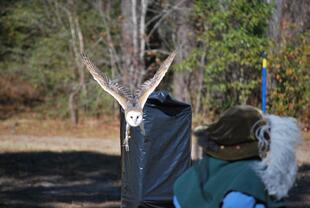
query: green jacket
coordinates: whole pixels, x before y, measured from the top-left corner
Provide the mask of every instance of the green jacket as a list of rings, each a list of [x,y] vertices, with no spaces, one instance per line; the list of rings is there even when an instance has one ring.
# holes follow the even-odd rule
[[[244,160],[232,162],[225,161],[213,158],[214,157],[206,157],[189,169],[177,179],[174,185],[174,194],[182,208],[216,208],[221,206],[222,201],[227,193],[233,191],[237,191],[252,196],[257,199],[258,202],[263,203],[268,207],[272,208],[275,207],[283,207],[283,203],[272,199],[268,194],[262,182],[251,167],[254,160]]]

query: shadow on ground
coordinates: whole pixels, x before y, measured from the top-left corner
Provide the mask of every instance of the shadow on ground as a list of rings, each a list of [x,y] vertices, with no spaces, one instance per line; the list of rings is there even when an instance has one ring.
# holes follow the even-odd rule
[[[19,153],[4,153],[0,154],[0,202],[1,207],[55,207],[51,204],[63,203],[64,204],[99,204],[108,201],[120,201],[120,157],[92,152],[64,152],[60,153],[54,152],[29,152]]]
[[[121,184],[120,179],[120,157],[92,152],[64,152],[60,153],[54,152],[27,152],[19,153],[4,153],[0,154],[0,207],[46,208],[59,207],[99,207],[106,201],[120,201],[120,188]],[[296,186],[290,192],[289,207],[310,207],[310,164],[304,164],[299,169]],[[57,206],[57,204],[62,204],[62,206]]]
[[[295,185],[291,190],[289,193],[288,205],[290,205],[287,207],[300,207],[304,208],[306,207],[310,207],[310,164],[304,164],[300,167],[299,167],[297,179]]]

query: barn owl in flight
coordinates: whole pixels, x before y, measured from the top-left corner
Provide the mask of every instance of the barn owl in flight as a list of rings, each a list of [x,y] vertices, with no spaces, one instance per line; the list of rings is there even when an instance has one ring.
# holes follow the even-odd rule
[[[83,63],[94,78],[102,88],[116,99],[125,112],[126,128],[126,134],[124,144],[126,151],[129,151],[128,140],[130,138],[129,133],[130,127],[136,127],[142,124],[143,118],[143,108],[150,94],[154,91],[161,81],[165,75],[174,59],[176,53],[174,50],[168,57],[161,65],[159,69],[152,78],[146,81],[132,92],[130,91],[128,87],[123,86],[119,83],[115,81],[110,79],[98,69],[90,59],[84,54],[81,55],[82,61]]]

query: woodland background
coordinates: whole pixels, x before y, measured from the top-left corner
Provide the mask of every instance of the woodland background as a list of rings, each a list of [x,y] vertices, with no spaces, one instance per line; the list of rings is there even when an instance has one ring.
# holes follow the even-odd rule
[[[169,72],[158,88],[166,90],[179,100],[190,103],[193,110],[193,128],[203,122],[212,122],[225,109],[236,104],[250,104],[260,108],[262,51],[266,51],[268,55],[268,112],[296,117],[300,121],[305,139],[298,148],[297,155],[299,170],[296,184],[289,194],[290,207],[310,207],[310,134],[308,130],[310,126],[310,0],[112,0],[0,0],[0,207],[44,208],[120,207],[121,176],[118,105],[91,77],[80,61],[80,53],[86,52],[101,70],[113,78],[124,82],[132,88],[154,74],[162,62],[173,50],[177,49],[178,54]],[[192,153],[193,160],[199,158],[199,149],[193,138]]]
[[[36,112],[42,118],[53,118],[70,119],[76,125],[81,117],[99,117],[103,115],[114,115],[118,113],[118,107],[110,95],[104,92],[92,79],[81,63],[79,56],[81,52],[86,52],[93,59],[100,69],[113,78],[121,80],[132,87],[153,75],[161,63],[170,52],[177,48],[178,55],[171,70],[160,86],[161,89],[170,91],[172,95],[181,100],[192,104],[195,118],[199,121],[217,115],[228,107],[237,104],[249,104],[260,107],[260,93],[261,53],[265,50],[268,54],[268,112],[294,116],[309,124],[310,110],[310,3],[306,0],[291,1],[287,0],[233,0],[207,0],[138,0],[109,1],[105,0],[66,1],[32,0],[2,0],[0,7],[0,105],[1,119],[9,118],[13,113],[27,111]]]

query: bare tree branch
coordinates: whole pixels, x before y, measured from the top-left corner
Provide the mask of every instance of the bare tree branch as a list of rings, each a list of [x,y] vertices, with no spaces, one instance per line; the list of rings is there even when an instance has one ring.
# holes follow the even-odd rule
[[[147,36],[147,39],[149,39],[153,34],[156,30],[166,18],[170,15],[172,15],[173,11],[178,10],[180,5],[184,2],[185,2],[185,0],[181,0],[176,4],[172,7],[172,8],[168,10],[164,10],[162,13],[161,17],[153,27],[150,31]]]
[[[117,74],[121,74],[121,68],[122,68],[120,64],[120,58],[117,52],[116,51],[114,42],[112,38],[110,29],[110,25],[108,25],[108,22],[111,22],[110,16],[108,12],[104,12],[103,9],[102,1],[98,1],[98,6],[95,7],[98,8],[100,16],[101,16],[103,23],[106,29],[107,38],[106,42],[109,47],[108,49],[110,58],[110,62],[112,69],[112,75],[114,79],[115,75],[114,70],[118,71],[117,72]],[[98,39],[103,40],[102,36]]]

